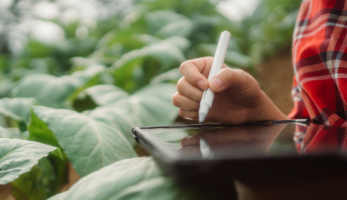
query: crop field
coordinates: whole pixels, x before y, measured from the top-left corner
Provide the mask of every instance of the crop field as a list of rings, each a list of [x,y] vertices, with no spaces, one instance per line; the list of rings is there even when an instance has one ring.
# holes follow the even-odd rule
[[[78,20],[66,22],[58,17],[49,20],[39,19],[56,26],[62,31],[63,37],[56,41],[48,42],[29,34],[25,35],[26,41],[18,48],[14,48],[16,41],[13,29],[29,16],[21,1],[14,0],[6,7],[0,7],[0,164],[0,199],[37,200],[50,199],[54,200],[73,199],[154,199],[199,199],[198,195],[181,187],[172,181],[172,177],[162,173],[151,157],[138,157],[140,149],[133,139],[131,128],[138,126],[170,125],[178,122],[178,109],[172,105],[171,97],[176,91],[176,83],[181,77],[178,68],[185,60],[206,56],[213,56],[220,33],[226,29],[232,34],[225,61],[229,67],[243,69],[257,77],[266,70],[266,60],[285,48],[287,53],[291,45],[291,39],[300,0],[262,0],[253,14],[239,21],[232,21],[218,12],[215,4],[208,0],[192,0],[188,1],[166,0],[138,1],[115,13],[102,18],[96,18],[93,23],[86,24]],[[36,5],[38,1],[25,1],[30,5]],[[75,180],[71,181],[71,173],[75,173]]]

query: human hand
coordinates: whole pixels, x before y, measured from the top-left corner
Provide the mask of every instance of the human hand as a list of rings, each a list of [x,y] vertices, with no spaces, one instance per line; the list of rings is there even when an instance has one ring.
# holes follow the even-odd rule
[[[177,83],[177,93],[175,93],[172,99],[174,105],[179,107],[179,113],[183,118],[190,119],[198,119],[198,113],[200,101],[204,90],[210,88],[215,94],[212,106],[206,119],[208,121],[234,124],[238,124],[266,120],[275,120],[288,119],[271,101],[263,92],[260,88],[256,80],[249,74],[239,69],[232,69],[223,64],[223,66],[219,73],[216,75],[209,81],[207,79],[212,63],[213,59],[212,57],[205,57],[187,61],[181,64],[180,71],[183,76]]]

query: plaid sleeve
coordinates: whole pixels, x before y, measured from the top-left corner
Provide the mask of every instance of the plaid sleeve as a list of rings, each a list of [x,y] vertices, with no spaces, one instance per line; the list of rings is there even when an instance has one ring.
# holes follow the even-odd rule
[[[293,49],[292,49],[294,69],[295,74],[292,93],[295,106],[289,116],[291,118],[309,118],[315,123],[323,124],[333,126],[342,126],[347,127],[347,106],[346,102],[347,98],[347,39],[346,35],[347,31],[347,1],[343,0],[303,0],[296,23],[293,38]]]
[[[296,126],[296,132],[294,138],[297,149],[299,154],[315,153],[323,151],[339,152],[346,149],[347,140],[346,142],[347,134],[347,129],[339,127],[326,126],[322,125],[311,125],[307,127],[301,126]]]

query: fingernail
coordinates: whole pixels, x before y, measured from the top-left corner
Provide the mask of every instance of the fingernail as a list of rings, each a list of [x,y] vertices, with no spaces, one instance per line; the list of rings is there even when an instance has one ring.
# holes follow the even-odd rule
[[[205,81],[201,81],[201,80],[197,82],[198,87],[203,90],[206,90],[207,88],[207,83]]]
[[[210,85],[215,88],[217,89],[221,89],[223,86],[223,84],[219,78],[214,78],[210,81]]]

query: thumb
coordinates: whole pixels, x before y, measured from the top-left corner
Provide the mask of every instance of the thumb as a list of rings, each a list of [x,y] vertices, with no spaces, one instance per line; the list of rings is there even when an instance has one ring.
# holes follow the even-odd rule
[[[217,75],[216,75],[210,80],[209,81],[209,85],[210,89],[214,92],[219,92],[223,91],[228,88],[231,88],[237,90],[242,90],[247,88],[252,83],[252,79],[255,81],[250,75],[242,70],[238,69],[224,68],[223,69],[219,71]]]

